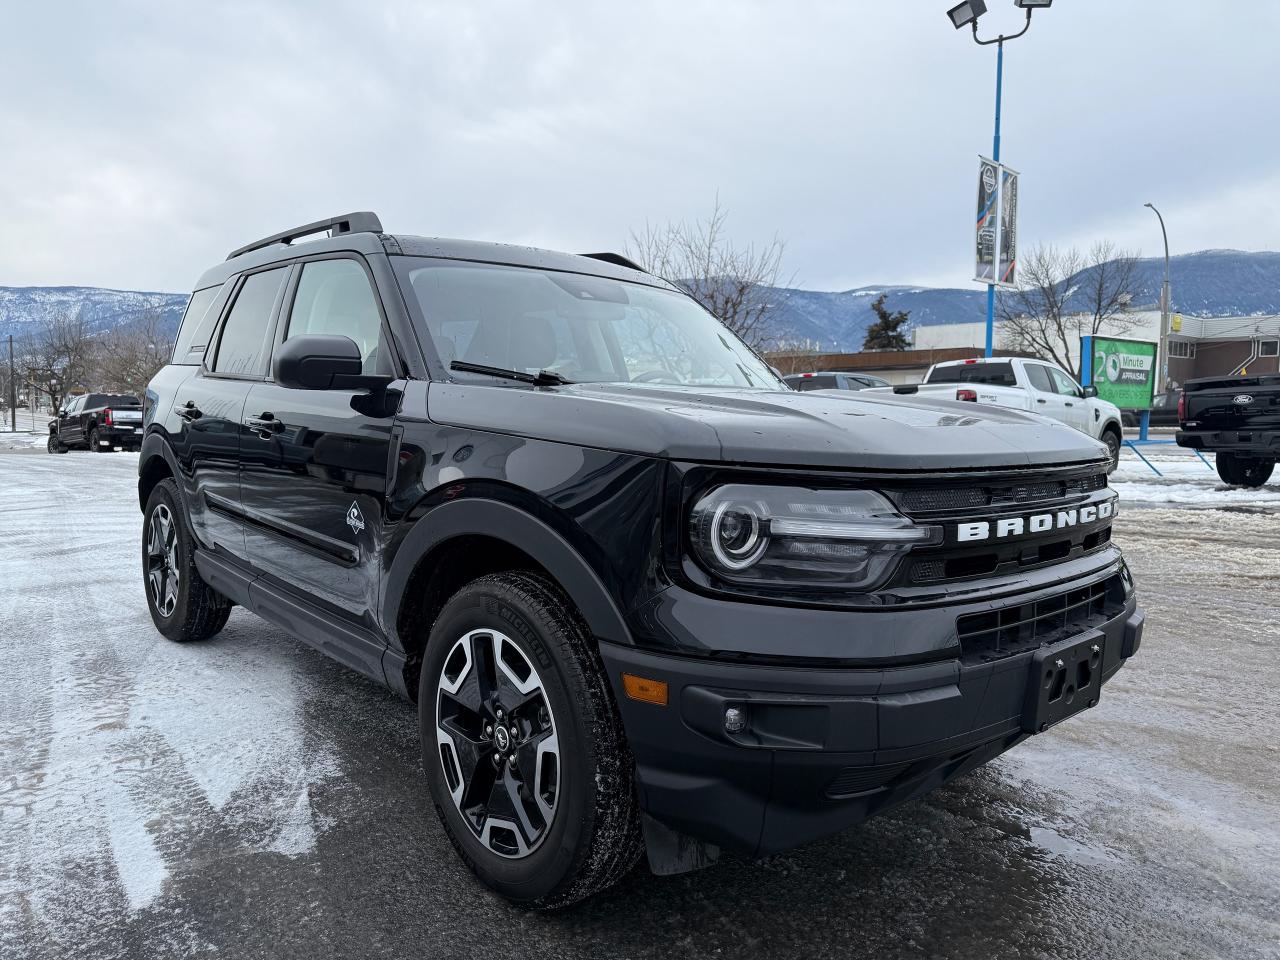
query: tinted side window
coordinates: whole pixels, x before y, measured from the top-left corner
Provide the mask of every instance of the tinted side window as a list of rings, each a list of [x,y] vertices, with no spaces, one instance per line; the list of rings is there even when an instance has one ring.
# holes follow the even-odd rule
[[[837,378],[833,375],[818,376],[801,378],[797,380],[790,381],[794,388],[803,392],[825,389],[834,389],[838,387]]]
[[[1035,389],[1042,392],[1051,393],[1056,392],[1050,379],[1048,368],[1040,364],[1025,364],[1024,367],[1031,385]]]
[[[351,338],[360,349],[365,374],[393,374],[393,368],[388,345],[384,338],[377,300],[361,265],[350,258],[308,262],[304,265],[290,314],[286,338],[309,334],[341,335]]]
[[[210,366],[214,372],[244,375],[257,375],[260,370],[260,361],[274,303],[287,272],[286,267],[249,275],[242,286],[221,333],[215,360]]]
[[[200,364],[217,316],[210,310],[221,288],[216,286],[194,292],[189,300],[181,322],[172,362],[178,364]]]

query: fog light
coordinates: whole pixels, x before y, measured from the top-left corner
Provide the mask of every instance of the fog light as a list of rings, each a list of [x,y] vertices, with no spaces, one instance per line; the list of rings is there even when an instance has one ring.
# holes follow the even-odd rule
[[[725,710],[724,717],[724,728],[726,732],[733,734],[739,733],[746,729],[747,721],[745,712],[741,709],[737,707],[729,707]]]

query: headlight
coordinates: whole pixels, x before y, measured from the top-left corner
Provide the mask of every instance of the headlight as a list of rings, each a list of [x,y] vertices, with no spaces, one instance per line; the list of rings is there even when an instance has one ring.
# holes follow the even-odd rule
[[[940,527],[918,525],[896,512],[892,504],[878,493],[867,490],[819,490],[797,487],[728,484],[711,490],[697,501],[690,514],[690,538],[694,554],[709,571],[726,580],[743,584],[825,588],[869,591],[885,581],[899,558],[914,546],[941,542]]]

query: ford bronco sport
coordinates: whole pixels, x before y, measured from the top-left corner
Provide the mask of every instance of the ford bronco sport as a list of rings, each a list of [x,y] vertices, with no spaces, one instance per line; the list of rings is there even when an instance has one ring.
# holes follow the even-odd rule
[[[567,255],[514,246],[386,235],[374,214],[358,213],[300,227],[239,249],[199,279],[182,322],[174,357],[147,388],[139,484],[144,582],[155,626],[172,641],[198,641],[219,632],[237,603],[417,703],[427,786],[445,832],[479,879],[511,900],[543,907],[569,904],[619,879],[646,850],[654,871],[675,872],[708,863],[722,849],[767,854],[830,835],[945,783],[1098,701],[1102,686],[1138,648],[1144,624],[1127,568],[1110,537],[1115,508],[1104,446],[1065,425],[998,407],[912,396],[796,393],[692,299],[616,254]]]

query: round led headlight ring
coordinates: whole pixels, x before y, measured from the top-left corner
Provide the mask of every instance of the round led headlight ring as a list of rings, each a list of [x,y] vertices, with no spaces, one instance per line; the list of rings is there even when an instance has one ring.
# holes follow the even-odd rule
[[[760,510],[757,505],[740,501],[725,501],[716,507],[711,519],[708,541],[716,561],[728,569],[741,570],[749,567],[760,559],[768,545],[768,537],[764,529]]]

